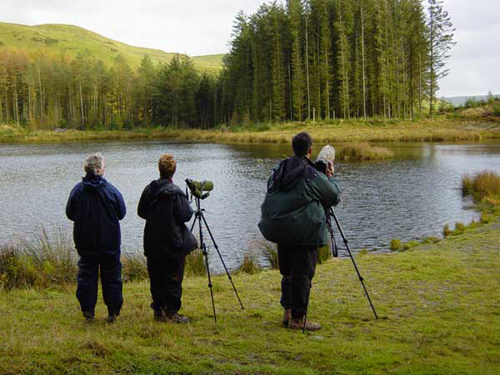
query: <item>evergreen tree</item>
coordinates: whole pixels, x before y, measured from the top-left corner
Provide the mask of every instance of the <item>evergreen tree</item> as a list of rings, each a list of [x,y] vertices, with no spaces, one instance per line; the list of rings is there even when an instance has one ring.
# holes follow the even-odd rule
[[[456,44],[453,40],[454,30],[449,13],[443,9],[443,0],[428,0],[428,10],[429,16],[427,25],[428,29],[429,54],[428,56],[429,72],[428,83],[429,87],[430,115],[433,116],[436,92],[439,88],[438,83],[439,79],[443,78],[448,75],[449,69],[445,68],[446,61],[449,57],[449,50]]]

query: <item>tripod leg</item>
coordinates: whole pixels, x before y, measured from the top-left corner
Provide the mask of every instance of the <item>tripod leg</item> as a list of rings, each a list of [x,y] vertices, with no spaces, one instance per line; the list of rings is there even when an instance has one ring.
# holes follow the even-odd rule
[[[333,218],[334,218],[345,245],[352,262],[358,276],[358,278],[364,290],[366,296],[376,319],[378,319],[378,316],[375,309],[370,297],[367,289],[364,283],[364,279],[361,275],[353,256],[349,246],[347,238],[345,236],[339,221],[337,217],[332,207],[330,213]]]
[[[205,260],[205,264],[208,280],[208,286],[210,290],[212,306],[213,307],[213,311],[214,321],[217,325],[217,321],[216,312],[214,299],[213,290],[213,286],[211,281],[211,277],[208,259],[208,253],[206,249],[206,245],[204,244],[203,243],[202,248],[203,253]]]
[[[204,224],[207,229],[212,241],[220,259],[223,266],[230,282],[237,298],[242,309],[244,309],[244,307],[241,300],[233,281],[230,273],[219,250],[218,246],[207,223],[205,218],[202,212],[200,212],[200,218],[201,216],[200,222],[202,218]]]

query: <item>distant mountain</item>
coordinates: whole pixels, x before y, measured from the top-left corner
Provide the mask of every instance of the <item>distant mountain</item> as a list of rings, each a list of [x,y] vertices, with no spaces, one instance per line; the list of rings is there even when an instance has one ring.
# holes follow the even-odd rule
[[[58,24],[49,24],[30,26],[0,22],[0,48],[4,46],[26,51],[49,51],[56,54],[66,54],[74,57],[88,50],[94,56],[107,64],[112,64],[116,55],[121,54],[133,68],[138,67],[142,58],[147,54],[155,63],[162,62],[170,62],[175,53],[168,53],[161,50],[137,47],[128,45],[105,37],[93,32],[77,26]],[[195,67],[201,70],[217,71],[221,69],[223,54],[214,54],[216,55],[196,56],[192,57]]]
[[[478,101],[484,100],[488,100],[488,95],[478,95],[474,96],[465,96],[445,97],[444,99],[455,107],[464,105],[468,99],[473,98]],[[500,94],[496,94],[492,95],[500,98]]]

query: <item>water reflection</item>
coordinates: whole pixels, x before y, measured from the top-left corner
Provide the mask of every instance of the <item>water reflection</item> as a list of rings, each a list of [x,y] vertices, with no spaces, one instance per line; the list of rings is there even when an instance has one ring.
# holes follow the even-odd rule
[[[168,152],[174,154],[178,162],[178,170],[174,181],[184,189],[184,178],[214,180],[215,188],[210,197],[203,201],[206,216],[223,255],[232,268],[242,260],[244,252],[262,239],[257,227],[267,179],[273,166],[291,152],[288,145],[231,145],[160,142],[138,142],[78,143],[51,145],[0,145],[0,226],[0,243],[34,237],[40,225],[52,229],[60,226],[71,231],[71,223],[65,218],[64,209],[70,189],[81,179],[84,158],[92,152],[101,151],[107,159],[106,178],[123,192],[129,213],[122,223],[124,252],[142,252],[142,234],[144,222],[136,215],[137,203],[144,187],[153,179],[157,178],[157,161],[160,154]],[[443,225],[458,221],[467,222],[478,216],[469,200],[462,200],[459,189],[461,176],[465,173],[488,169],[500,171],[500,143],[475,144],[389,144],[397,156],[394,160],[378,162],[352,163],[339,163],[336,167],[337,176],[343,193],[343,205],[336,210],[353,249],[385,250],[392,238],[398,237],[405,241],[440,235]],[[218,261],[213,253],[213,264],[219,269]]]

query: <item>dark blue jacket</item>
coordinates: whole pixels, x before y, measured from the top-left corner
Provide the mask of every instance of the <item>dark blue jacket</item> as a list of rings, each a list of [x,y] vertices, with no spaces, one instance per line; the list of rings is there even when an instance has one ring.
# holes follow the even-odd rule
[[[190,208],[187,196],[180,188],[167,179],[158,179],[147,185],[143,192],[138,205],[138,215],[146,221],[144,233],[144,250],[146,256],[151,256],[168,254],[172,256],[183,256],[188,254],[197,248],[197,242],[190,229],[184,224],[190,220],[194,211]]]
[[[121,242],[121,234],[119,220],[123,219],[126,213],[126,207],[121,193],[112,185],[106,181],[103,177],[90,174],[87,174],[82,181],[75,186],[71,192],[66,207],[66,214],[68,218],[74,222],[74,231],[73,231],[75,246],[80,255],[99,252],[115,254],[120,252]]]

